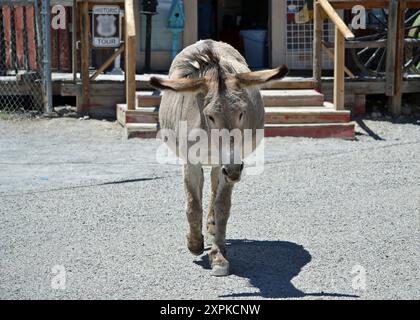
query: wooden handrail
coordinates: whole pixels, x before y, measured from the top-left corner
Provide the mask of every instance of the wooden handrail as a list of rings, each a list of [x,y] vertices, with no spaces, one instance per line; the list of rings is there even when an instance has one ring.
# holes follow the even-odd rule
[[[125,71],[125,78],[126,100],[128,110],[135,110],[136,78],[136,30],[134,8],[134,4],[133,0],[125,0],[124,4],[125,6]]]
[[[328,0],[318,0],[315,2],[314,13],[314,38],[313,69],[314,77],[317,83],[317,88],[321,90],[322,72],[322,35],[323,23],[321,15],[321,11],[325,12],[335,25],[334,60],[334,90],[333,94],[334,98],[334,105],[337,110],[343,110],[345,102],[345,94],[344,90],[345,84],[345,40],[351,40],[355,39],[355,36],[338,14]]]
[[[356,37],[353,33],[347,26],[329,2],[328,0],[318,0],[319,3],[324,11],[332,21],[337,28],[341,33],[346,40],[352,40]]]

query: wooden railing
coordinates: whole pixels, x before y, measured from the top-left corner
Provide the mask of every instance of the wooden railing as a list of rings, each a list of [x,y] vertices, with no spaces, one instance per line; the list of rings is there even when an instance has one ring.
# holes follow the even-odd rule
[[[337,110],[344,110],[345,92],[345,40],[351,40],[355,38],[355,36],[331,5],[328,0],[317,0],[314,5],[314,44],[313,67],[314,77],[320,89],[322,76],[322,39],[323,29],[322,10],[326,14],[333,23],[335,27],[334,60],[334,85],[333,87],[334,105]]]
[[[417,42],[405,37],[405,13],[406,9],[420,9],[420,0],[370,0],[366,1],[358,0],[317,0],[314,9],[314,49],[313,68],[314,76],[319,89],[321,89],[321,74],[322,70],[321,59],[321,55],[324,43],[322,41],[322,32],[323,24],[321,12],[324,11],[335,25],[334,80],[334,103],[337,109],[342,109],[344,106],[344,71],[351,77],[351,72],[345,68],[344,62],[345,52],[345,47],[352,48],[363,48],[367,47],[374,48],[386,48],[386,75],[385,92],[389,99],[388,104],[392,115],[397,116],[401,114],[402,97],[404,77],[403,78],[404,60],[404,49],[408,42]],[[350,10],[356,5],[361,5],[367,9],[372,9],[377,8],[388,9],[388,34],[386,40],[370,41],[348,41],[347,44],[345,40],[351,40],[354,36],[336,12],[339,9]]]
[[[124,21],[125,31],[125,48],[124,52],[125,56],[125,87],[127,110],[135,110],[136,80],[136,30],[134,8],[134,0],[125,0],[125,17]]]

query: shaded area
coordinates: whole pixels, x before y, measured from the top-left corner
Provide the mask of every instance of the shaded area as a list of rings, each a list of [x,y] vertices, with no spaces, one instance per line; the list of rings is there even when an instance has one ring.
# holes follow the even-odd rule
[[[28,194],[33,194],[53,192],[59,191],[79,189],[95,187],[101,186],[112,185],[116,185],[130,183],[143,182],[163,179],[166,177],[154,177],[150,178],[145,178],[129,179],[113,181],[106,182],[95,184],[82,185],[74,186],[68,186],[59,188],[55,188],[43,190],[38,190],[19,193],[9,194],[2,194],[0,193],[1,196],[16,196]],[[41,180],[48,181],[48,177],[40,177]]]
[[[247,278],[252,286],[259,290],[255,292],[238,293],[218,296],[224,298],[247,297],[255,296],[267,298],[296,298],[308,296],[329,297],[359,298],[358,296],[338,293],[306,293],[298,289],[292,284],[291,280],[298,275],[303,267],[310,262],[312,258],[309,252],[302,246],[291,242],[283,241],[260,241],[243,239],[245,240],[231,240],[227,241],[229,259],[230,263],[231,273],[242,278]],[[200,260],[194,262],[206,269],[210,269],[208,258],[208,254]]]
[[[359,126],[362,129],[371,137],[375,140],[378,141],[385,141],[385,139],[384,139],[378,135],[366,125],[362,119],[357,119],[356,122]]]

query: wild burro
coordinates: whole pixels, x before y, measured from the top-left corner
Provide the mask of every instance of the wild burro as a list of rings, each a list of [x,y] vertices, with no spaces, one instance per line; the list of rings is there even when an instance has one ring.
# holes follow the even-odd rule
[[[184,182],[186,197],[186,211],[190,229],[187,238],[188,249],[195,255],[200,255],[204,249],[204,241],[202,233],[202,193],[204,180],[202,166],[211,165],[211,196],[207,220],[207,238],[213,243],[209,255],[213,275],[220,276],[229,275],[229,263],[227,259],[225,242],[226,236],[226,226],[230,213],[232,189],[240,179],[244,166],[242,160],[250,153],[254,151],[263,136],[260,131],[264,129],[264,107],[259,88],[268,82],[284,77],[288,71],[286,66],[270,70],[250,72],[245,60],[238,51],[226,43],[204,40],[185,48],[174,60],[171,66],[168,80],[153,77],[150,81],[151,85],[163,91],[159,115],[162,136],[171,150],[184,160]],[[206,139],[206,148],[200,150],[199,160],[191,158],[191,150],[199,139]]]

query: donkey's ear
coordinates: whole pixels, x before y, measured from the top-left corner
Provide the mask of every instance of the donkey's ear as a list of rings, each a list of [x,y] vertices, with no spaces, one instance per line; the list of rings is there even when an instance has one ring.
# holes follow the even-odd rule
[[[197,93],[205,91],[207,87],[205,79],[187,79],[189,78],[172,79],[168,80],[155,77],[152,77],[149,82],[152,86],[160,90],[169,90],[177,92],[190,93]]]
[[[236,78],[240,86],[243,87],[261,86],[271,81],[278,80],[286,76],[289,70],[285,64],[275,69],[259,71],[236,74]]]

